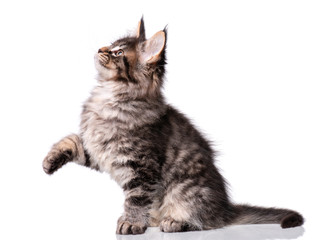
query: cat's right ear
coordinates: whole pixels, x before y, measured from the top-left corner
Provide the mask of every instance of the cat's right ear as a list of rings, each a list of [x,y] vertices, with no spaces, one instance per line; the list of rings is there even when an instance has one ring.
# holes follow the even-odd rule
[[[164,31],[160,31],[155,34],[149,39],[144,42],[143,43],[143,48],[140,54],[140,58],[143,63],[147,63],[148,64],[157,62],[161,57],[165,50],[166,42],[166,30],[162,30]]]
[[[137,30],[136,32],[136,36],[140,41],[144,41],[146,40],[145,31],[144,22],[143,17],[142,17],[138,24]]]

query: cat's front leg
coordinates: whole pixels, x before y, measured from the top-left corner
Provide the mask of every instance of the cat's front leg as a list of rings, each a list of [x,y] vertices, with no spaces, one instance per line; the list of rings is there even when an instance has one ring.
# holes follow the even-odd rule
[[[151,197],[142,190],[138,194],[129,196],[126,195],[126,198],[124,206],[124,211],[123,215],[119,219],[117,225],[117,234],[141,234],[145,232],[149,223],[149,211],[151,207],[152,203]]]
[[[155,163],[149,160],[138,163],[132,161],[115,168],[114,175],[115,179],[122,185],[125,196],[124,211],[123,215],[119,218],[117,226],[117,234],[141,234],[145,232],[150,223],[150,213],[153,207],[158,194],[158,175],[158,169]]]
[[[79,136],[75,134],[72,134],[62,139],[57,143],[53,145],[53,146],[43,161],[43,167],[44,171],[48,174],[52,174],[68,162],[72,161],[77,163],[81,165],[89,165],[89,160],[84,151],[83,145],[81,140]]]

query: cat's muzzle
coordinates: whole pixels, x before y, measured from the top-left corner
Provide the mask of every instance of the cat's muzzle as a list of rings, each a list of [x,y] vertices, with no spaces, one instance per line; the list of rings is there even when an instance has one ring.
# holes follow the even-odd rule
[[[110,59],[110,56],[105,53],[98,53],[98,60],[100,64],[104,66],[109,63]]]

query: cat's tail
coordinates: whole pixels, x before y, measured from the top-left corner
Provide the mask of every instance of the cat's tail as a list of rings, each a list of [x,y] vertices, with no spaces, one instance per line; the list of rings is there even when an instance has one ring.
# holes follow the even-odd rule
[[[280,224],[282,228],[288,228],[300,226],[304,223],[304,219],[301,214],[295,211],[287,209],[272,208],[268,208],[246,205],[234,205],[235,213],[236,213],[234,218],[230,225],[253,224]]]

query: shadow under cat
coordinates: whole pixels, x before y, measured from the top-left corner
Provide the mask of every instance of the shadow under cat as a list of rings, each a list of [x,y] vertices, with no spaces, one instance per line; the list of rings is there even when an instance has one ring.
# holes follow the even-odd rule
[[[232,240],[258,240],[287,239],[295,239],[303,235],[305,231],[303,227],[290,228],[286,229],[282,229],[279,225],[275,224],[260,224],[256,225],[240,225],[205,231],[200,231],[177,233],[164,233],[159,230],[159,228],[148,228],[144,235],[116,235],[116,240],[204,240],[208,239],[215,240],[229,239]]]

